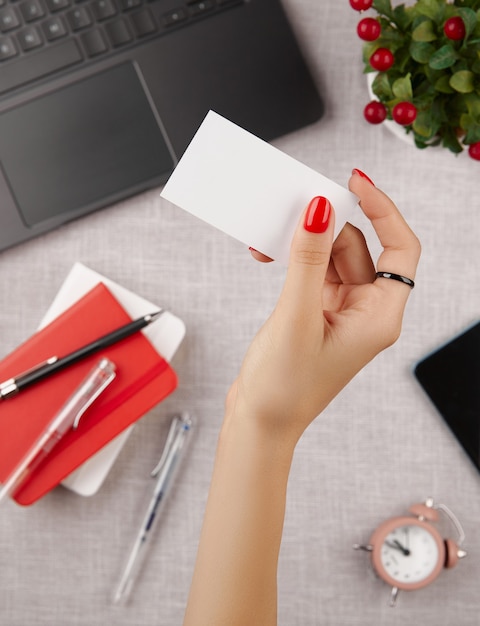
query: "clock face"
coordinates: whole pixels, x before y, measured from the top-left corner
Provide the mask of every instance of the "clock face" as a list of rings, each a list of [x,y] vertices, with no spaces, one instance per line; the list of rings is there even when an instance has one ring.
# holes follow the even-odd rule
[[[370,542],[372,546],[372,559],[374,567],[379,576],[394,587],[405,590],[412,590],[421,588],[429,584],[437,577],[444,567],[446,550],[444,542],[438,531],[429,522],[409,517],[401,517],[388,520],[378,527],[372,536]]]
[[[381,550],[381,562],[383,567],[393,580],[406,584],[414,584],[429,578],[436,567],[440,556],[437,543],[429,530],[421,526],[409,524],[395,528],[385,537]]]

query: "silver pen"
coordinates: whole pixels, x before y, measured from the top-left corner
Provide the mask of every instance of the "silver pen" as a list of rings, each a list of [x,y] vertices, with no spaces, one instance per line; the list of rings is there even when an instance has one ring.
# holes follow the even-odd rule
[[[86,411],[116,376],[114,363],[104,357],[91,371],[48,424],[43,432],[28,450],[5,481],[0,491],[0,501],[6,496],[14,493],[48,455],[70,429],[76,430],[82,417]]]
[[[129,597],[146,555],[148,543],[152,536],[182,457],[182,454],[185,450],[185,444],[192,428],[192,419],[188,413],[184,412],[174,417],[170,429],[160,461],[150,475],[157,478],[148,506],[130,552],[119,582],[113,596],[113,603],[118,604],[125,603]]]

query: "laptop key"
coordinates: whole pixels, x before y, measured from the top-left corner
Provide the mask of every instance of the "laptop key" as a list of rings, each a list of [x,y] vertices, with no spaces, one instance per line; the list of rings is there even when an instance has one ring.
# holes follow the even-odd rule
[[[81,62],[83,58],[77,45],[74,40],[68,39],[62,42],[40,50],[31,52],[26,56],[17,60],[10,61],[7,65],[0,65],[0,93],[3,93],[37,79],[59,70],[75,64]]]
[[[7,7],[0,10],[0,32],[7,32],[16,28],[20,25],[20,21],[13,7]]]
[[[49,10],[52,13],[63,9],[67,7],[71,4],[70,0],[46,0],[46,3]]]
[[[24,29],[17,34],[17,38],[23,51],[28,51],[33,49],[42,45],[43,43],[42,39],[38,31],[35,27],[29,27]]]
[[[181,22],[188,18],[188,14],[186,10],[182,8],[179,8],[166,13],[162,17],[162,19],[164,26],[171,26]]]
[[[193,15],[199,15],[204,13],[214,8],[214,4],[213,0],[205,0],[195,3],[190,6],[190,10]]]
[[[0,61],[3,61],[17,55],[17,51],[15,45],[13,41],[10,37],[4,37],[0,43]],[[1,72],[0,77],[1,79]]]
[[[42,25],[43,30],[48,41],[53,41],[66,35],[67,34],[67,30],[61,18],[59,17],[53,17],[43,22]]]
[[[86,28],[92,24],[92,19],[86,7],[78,7],[67,13],[67,19],[72,30],[77,31]]]
[[[131,20],[135,33],[137,37],[142,37],[150,34],[156,31],[157,29],[154,19],[150,11],[148,9],[131,15]]]
[[[122,11],[128,11],[138,7],[142,5],[142,0],[121,0],[120,4],[121,4]]]
[[[27,0],[20,5],[20,10],[22,14],[25,21],[28,22],[34,21],[39,19],[45,15],[44,11],[38,0]]]
[[[117,10],[112,0],[96,0],[90,5],[97,21],[101,21],[109,18],[117,14]]]
[[[99,28],[85,32],[82,36],[81,39],[86,52],[89,57],[93,57],[103,53],[108,50],[108,46],[102,33]]]
[[[106,24],[105,29],[112,45],[112,46],[117,47],[124,45],[128,43],[132,40],[132,36],[130,32],[126,22],[122,19],[117,19],[117,20],[110,22]]]

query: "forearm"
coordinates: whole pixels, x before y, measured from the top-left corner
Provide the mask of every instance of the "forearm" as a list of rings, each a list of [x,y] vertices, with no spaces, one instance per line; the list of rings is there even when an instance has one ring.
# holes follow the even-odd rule
[[[253,420],[243,419],[236,415],[227,415],[220,435],[209,497],[207,504],[194,575],[183,626],[272,626],[276,624],[277,589],[277,564],[284,519],[287,483],[294,447],[262,431]]]

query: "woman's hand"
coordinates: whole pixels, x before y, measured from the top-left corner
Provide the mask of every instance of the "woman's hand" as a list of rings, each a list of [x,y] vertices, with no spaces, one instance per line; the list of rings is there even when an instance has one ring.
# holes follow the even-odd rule
[[[404,310],[411,288],[397,281],[374,277],[377,271],[393,272],[413,279],[420,255],[420,244],[392,201],[355,169],[349,182],[349,189],[359,197],[362,210],[371,221],[383,248],[375,268],[361,232],[347,223],[333,244],[334,212],[324,200],[313,199],[302,217],[292,243],[290,262],[284,287],[275,310],[256,336],[247,353],[239,375],[229,392],[227,400],[227,421],[234,416],[255,421],[257,426],[265,426],[271,435],[277,433],[294,445],[310,422],[320,413],[356,373],[380,351],[395,342],[400,332]]]
[[[397,281],[374,277],[376,272],[361,232],[347,224],[333,245],[333,211],[325,198],[315,198],[306,210],[294,237],[285,285],[274,312],[252,342],[237,379],[231,388],[227,399],[225,420],[221,431],[193,580],[184,622],[184,626],[245,626],[274,626],[277,622],[277,564],[283,526],[288,478],[296,442],[308,425],[355,374],[382,349],[394,342],[400,331],[402,315],[411,288]],[[378,269],[414,278],[420,251],[419,243],[390,199],[357,172],[350,179],[350,189],[359,196],[362,209],[372,222],[384,249],[378,261]]]

